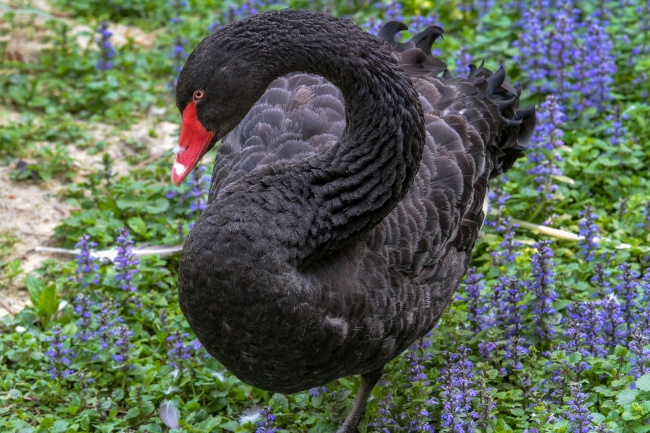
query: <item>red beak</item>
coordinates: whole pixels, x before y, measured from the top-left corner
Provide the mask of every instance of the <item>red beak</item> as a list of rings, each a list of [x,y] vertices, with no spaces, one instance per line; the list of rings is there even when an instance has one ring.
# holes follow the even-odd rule
[[[172,168],[172,180],[174,184],[178,186],[192,170],[208,150],[216,132],[206,130],[197,117],[196,102],[192,101],[185,108],[182,115],[182,119],[181,132],[179,142],[180,151],[177,155],[176,160]]]

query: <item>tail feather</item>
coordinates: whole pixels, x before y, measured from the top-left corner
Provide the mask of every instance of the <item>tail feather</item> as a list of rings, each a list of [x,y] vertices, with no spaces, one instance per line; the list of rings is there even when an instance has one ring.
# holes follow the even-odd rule
[[[444,62],[432,55],[431,46],[443,33],[443,29],[432,25],[405,42],[394,41],[396,33],[407,29],[406,25],[397,21],[390,21],[383,26],[379,35],[394,51],[399,64],[407,74],[416,77],[438,77],[447,88],[436,86],[440,98],[434,103],[437,108],[444,109],[453,105],[453,109],[466,112],[471,118],[469,122],[486,130],[481,132],[488,151],[493,158],[491,178],[510,169],[516,160],[524,155],[525,146],[535,129],[535,106],[518,109],[522,88],[520,84],[513,85],[507,80],[505,68],[501,66],[494,72],[484,67],[484,61],[478,66],[471,63],[467,77],[454,77]],[[477,112],[476,106],[485,107]],[[480,99],[479,105],[473,102]],[[466,104],[461,103],[466,99]]]

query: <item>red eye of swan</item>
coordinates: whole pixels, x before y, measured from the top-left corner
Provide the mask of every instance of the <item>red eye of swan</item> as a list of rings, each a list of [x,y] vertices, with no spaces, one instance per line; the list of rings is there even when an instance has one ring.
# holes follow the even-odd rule
[[[202,90],[196,90],[193,95],[193,99],[196,100],[194,101],[202,99],[204,96],[204,91]]]

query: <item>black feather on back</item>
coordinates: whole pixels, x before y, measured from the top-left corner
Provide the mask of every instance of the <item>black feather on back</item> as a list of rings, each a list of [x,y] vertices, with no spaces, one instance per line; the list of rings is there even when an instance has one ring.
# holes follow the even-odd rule
[[[405,42],[394,42],[394,35],[406,26],[389,21],[379,33],[393,56],[407,77],[418,94],[423,115],[425,139],[419,168],[405,195],[381,221],[337,249],[321,254],[301,268],[277,259],[280,247],[292,252],[305,249],[305,237],[329,240],[335,228],[344,235],[349,221],[372,218],[367,209],[387,193],[380,187],[395,181],[396,173],[390,164],[396,159],[418,160],[419,154],[387,156],[381,152],[395,152],[396,146],[376,147],[387,131],[400,130],[392,118],[380,116],[380,129],[362,129],[364,146],[351,146],[342,163],[349,164],[337,172],[343,175],[320,190],[320,182],[304,183],[286,175],[289,169],[306,166],[333,154],[346,127],[346,107],[340,90],[322,77],[295,72],[275,79],[236,128],[223,139],[217,155],[210,193],[210,204],[201,221],[202,227],[185,246],[195,256],[182,263],[181,307],[205,347],[239,377],[261,388],[289,393],[326,383],[334,378],[378,370],[432,328],[447,307],[468,266],[472,250],[484,220],[483,206],[490,178],[508,170],[521,155],[535,125],[534,108],[518,109],[520,88],[509,83],[501,66],[494,73],[482,66],[472,66],[467,77],[453,77],[444,63],[431,55],[431,45],[443,30],[432,26]],[[415,120],[418,127],[407,132],[421,136],[421,112],[411,86],[405,85],[402,94],[411,95],[409,111],[401,114]],[[357,172],[353,183],[346,172],[369,161],[368,168],[379,159],[378,169]],[[295,227],[304,221],[317,221],[321,226],[309,226],[308,236],[297,236]],[[244,316],[252,311],[265,317],[264,327]],[[270,179],[281,179],[281,188],[272,184],[281,195],[268,195]],[[384,91],[358,82],[361,92]],[[308,207],[324,195],[329,200],[316,207]],[[250,206],[251,211],[240,213],[239,202]],[[378,81],[377,76],[367,76],[368,82]],[[364,114],[373,117],[372,105]],[[270,224],[260,227],[259,218]],[[254,248],[254,260],[247,254]],[[214,258],[216,248],[222,255]]]

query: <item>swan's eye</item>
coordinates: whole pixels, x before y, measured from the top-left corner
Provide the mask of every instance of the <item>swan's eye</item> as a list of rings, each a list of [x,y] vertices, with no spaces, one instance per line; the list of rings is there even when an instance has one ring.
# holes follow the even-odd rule
[[[196,90],[193,95],[193,99],[196,101],[202,99],[204,96],[204,91],[202,90]]]

